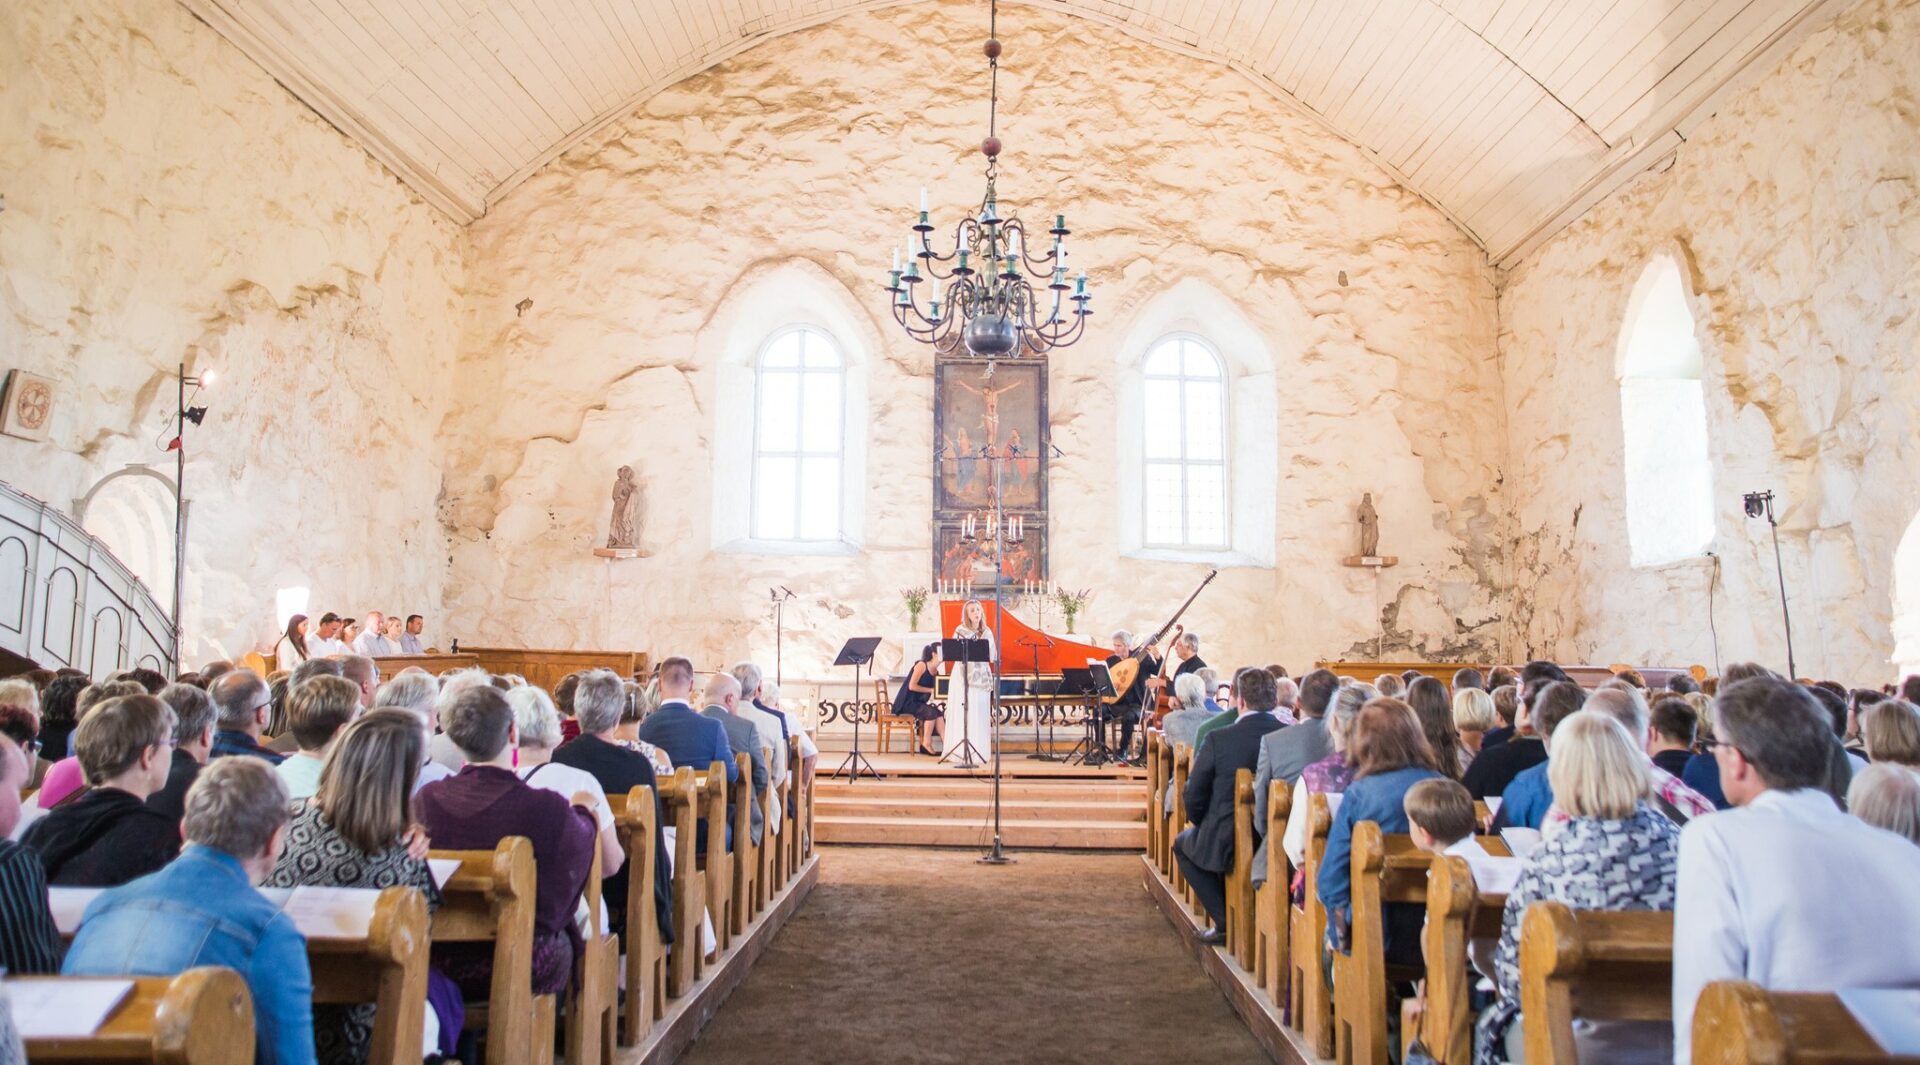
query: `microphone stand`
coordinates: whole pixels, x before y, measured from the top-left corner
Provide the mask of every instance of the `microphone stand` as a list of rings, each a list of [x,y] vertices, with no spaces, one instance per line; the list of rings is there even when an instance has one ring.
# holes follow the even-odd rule
[[[1773,545],[1776,558],[1776,572],[1781,601],[1788,667],[1789,679],[1797,679],[1799,675],[1796,667],[1792,641],[1790,617],[1778,531],[1777,519],[1773,507],[1774,493],[1769,490],[1764,492],[1748,493],[1743,500],[1749,517],[1765,517],[1771,528]]]
[[[769,593],[776,610],[776,684],[783,685],[783,622],[784,602],[794,594],[782,588],[776,589],[770,588]]]

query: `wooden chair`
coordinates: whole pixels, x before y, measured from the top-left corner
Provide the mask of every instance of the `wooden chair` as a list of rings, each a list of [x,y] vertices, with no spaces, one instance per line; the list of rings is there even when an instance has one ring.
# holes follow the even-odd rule
[[[703,917],[706,912],[706,879],[697,868],[697,838],[700,809],[700,790],[691,767],[679,767],[667,784],[665,794],[668,816],[674,823],[676,834],[671,874],[675,939],[671,949],[667,983],[667,997],[677,998],[686,994],[699,979],[704,967]]]
[[[1916,1063],[1920,1057],[1889,1054],[1860,1024],[1834,993],[1774,992],[1744,981],[1715,981],[1705,988],[1696,1006],[1691,1035],[1693,1061],[1703,1065],[1863,1065],[1870,1063]]]
[[[1333,953],[1335,1061],[1343,1065],[1385,1065],[1388,1059],[1388,982],[1419,979],[1423,971],[1418,966],[1387,965],[1382,905],[1395,903],[1424,905],[1429,855],[1417,849],[1407,834],[1384,834],[1376,821],[1362,821],[1354,826],[1351,843],[1351,920],[1347,953]]]
[[[1254,949],[1257,938],[1253,918],[1253,891],[1251,879],[1255,847],[1253,833],[1253,770],[1240,769],[1235,772],[1234,793],[1234,861],[1225,879],[1227,950],[1243,969],[1250,972],[1255,969]]]
[[[617,1040],[620,944],[618,938],[604,926],[602,856],[596,840],[588,881],[582,893],[589,915],[575,977],[567,996],[564,1053],[566,1065],[612,1065]]]
[[[238,973],[222,967],[200,967],[172,977],[129,977],[135,987],[95,1034],[80,1039],[26,1039],[25,1046],[29,1062],[146,1063],[153,1065],[250,1065],[254,1058],[253,1009],[246,983]],[[73,979],[51,976],[8,978],[6,984]]]
[[[1308,794],[1308,839],[1303,862],[1304,891],[1303,906],[1290,912],[1289,1009],[1290,1024],[1303,1034],[1318,1057],[1332,1057],[1335,1048],[1330,993],[1322,963],[1328,916],[1318,894],[1317,877],[1331,825],[1331,811],[1325,794]]]
[[[1423,937],[1426,966],[1425,1004],[1419,1032],[1429,1052],[1443,1065],[1472,1065],[1474,1015],[1470,1008],[1470,989],[1476,978],[1470,967],[1469,947],[1474,940],[1500,936],[1506,895],[1480,893],[1464,857],[1437,857],[1429,866],[1427,886],[1427,922]],[[1490,851],[1505,849],[1497,837],[1482,837],[1480,843]]]
[[[523,837],[508,837],[490,851],[436,851],[432,857],[457,860],[462,863],[442,888],[442,907],[432,916],[431,933],[434,943],[492,943],[494,957],[488,999],[466,1003],[466,1027],[486,1030],[486,1063],[496,1065],[553,1061],[556,1003],[553,995],[534,996],[530,982],[536,897],[536,876],[532,843]]]
[[[655,789],[640,785],[625,795],[608,795],[629,871],[627,899],[614,902],[625,907],[625,966],[627,991],[619,1040],[621,1046],[634,1046],[644,1041],[654,1021],[665,1017],[666,955],[654,900],[657,879],[665,872],[656,868],[656,842],[659,830]]]
[[[760,847],[752,840],[751,823],[753,810],[762,798],[754,793],[751,775],[752,763],[750,754],[740,753],[734,757],[739,768],[740,782],[730,811],[733,839],[733,850],[729,864],[728,913],[730,937],[743,937],[754,914],[754,901],[758,890],[755,881]],[[763,823],[763,841],[769,838]]]
[[[1569,1065],[1579,1062],[1573,1026],[1575,1016],[1591,1020],[1671,1021],[1673,913],[1642,911],[1617,912],[1575,911],[1563,904],[1549,901],[1532,904],[1523,916],[1520,940],[1523,1033],[1527,1060]]]
[[[429,950],[429,920],[425,898],[420,889],[390,886],[379,893],[365,937],[339,937],[308,934],[306,940],[315,1004],[376,1004],[369,1056],[370,1065],[411,1065],[421,1059]]]
[[[911,750],[916,740],[918,721],[912,715],[895,714],[888,687],[888,678],[874,677],[872,681],[874,691],[875,725],[877,744],[876,753],[890,753],[890,739],[895,729],[905,729]]]
[[[1269,783],[1269,807],[1265,830],[1267,853],[1265,882],[1253,897],[1256,942],[1254,975],[1258,984],[1265,988],[1274,1006],[1284,1008],[1289,952],[1291,863],[1282,841],[1291,806],[1292,788],[1283,780],[1276,779]]]

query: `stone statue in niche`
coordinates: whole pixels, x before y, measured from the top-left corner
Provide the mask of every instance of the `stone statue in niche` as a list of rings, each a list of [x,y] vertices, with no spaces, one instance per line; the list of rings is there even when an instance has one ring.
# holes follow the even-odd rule
[[[632,466],[623,466],[619,468],[612,492],[612,509],[606,547],[594,550],[596,555],[604,557],[629,558],[641,556],[637,541],[636,517],[639,503],[639,488]]]
[[[1357,517],[1360,528],[1360,554],[1346,558],[1343,563],[1348,566],[1373,568],[1377,570],[1397,565],[1397,557],[1379,555],[1379,519],[1370,493],[1364,493],[1357,512]]]

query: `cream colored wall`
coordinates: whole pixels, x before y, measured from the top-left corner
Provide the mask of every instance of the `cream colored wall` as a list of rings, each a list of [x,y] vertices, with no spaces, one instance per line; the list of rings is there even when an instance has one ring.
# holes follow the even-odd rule
[[[929,581],[931,352],[903,339],[886,313],[881,277],[922,183],[946,223],[980,195],[984,11],[943,2],[861,13],[763,44],[653,97],[636,114],[550,165],[475,224],[445,511],[453,537],[447,626],[464,640],[554,646],[618,645],[692,654],[703,669],[745,655],[773,659],[767,587],[793,587],[787,674],[814,674],[846,636],[905,630],[897,589]],[[1053,572],[1064,585],[1097,589],[1082,631],[1157,627],[1201,578],[1201,566],[1116,557],[1121,525],[1114,481],[1116,372],[1141,321],[1173,319],[1153,302],[1184,282],[1225,294],[1270,350],[1278,405],[1269,461],[1277,508],[1273,568],[1227,568],[1189,618],[1219,664],[1307,660],[1370,647],[1383,607],[1392,624],[1385,652],[1434,656],[1490,654],[1500,631],[1502,400],[1494,359],[1494,281],[1481,252],[1437,211],[1367,163],[1357,151],[1231,72],[1059,14],[1024,7],[1004,23],[1002,203],[1028,215],[1066,212],[1098,295],[1093,330],[1052,364],[1053,476]],[[714,492],[745,487],[711,483],[717,437],[751,433],[751,396],[718,384],[730,338],[764,308],[742,294],[768,276],[792,276],[865,356],[869,396],[863,550],[854,558],[733,554],[713,551]],[[604,536],[614,470],[632,463],[647,486],[641,533],[650,558],[607,563],[588,553]],[[1380,506],[1383,550],[1401,557],[1376,594],[1371,575],[1339,564],[1357,545],[1352,509],[1369,489]]]
[[[171,433],[174,367],[182,360],[222,375],[204,427],[191,431],[186,493],[194,502],[185,621],[190,661],[271,644],[276,588],[310,585],[315,609],[433,610],[447,563],[435,505],[442,471],[435,433],[446,406],[444,387],[455,349],[462,234],[173,0],[17,0],[0,9],[0,366],[50,376],[59,390],[51,440],[43,445],[0,436],[0,478],[64,506],[102,475],[130,462],[173,463],[161,448]],[[95,505],[99,525],[124,538],[160,537],[159,557],[170,553],[170,505],[157,519],[136,495],[116,514],[111,496]],[[165,573],[147,575],[163,604],[172,597]]]
[[[1672,250],[1691,277],[1703,351],[1717,512],[1715,617],[1721,661],[1751,658],[1785,668],[1772,550],[1765,524],[1742,516],[1740,493],[1770,487],[1785,505],[1781,531],[1800,673],[1866,684],[1889,676],[1892,569],[1895,549],[1919,505],[1920,319],[1914,315],[1915,284],[1920,283],[1920,109],[1920,2],[1867,0],[1821,31],[1699,129],[1665,172],[1648,175],[1588,214],[1513,272],[1500,293],[1500,353],[1508,403],[1515,654],[1543,654],[1567,660],[1713,664],[1715,643],[1707,612],[1713,560],[1631,569],[1625,533],[1615,346],[1628,296],[1650,255]]]

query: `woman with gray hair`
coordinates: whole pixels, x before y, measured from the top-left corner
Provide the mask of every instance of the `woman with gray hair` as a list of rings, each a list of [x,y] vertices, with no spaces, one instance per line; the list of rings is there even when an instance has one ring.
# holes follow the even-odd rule
[[[1207,708],[1206,683],[1197,670],[1178,676],[1174,682],[1174,695],[1179,708],[1168,713],[1162,721],[1162,729],[1175,746],[1193,747],[1198,729],[1212,714]]]
[[[599,832],[603,877],[610,877],[619,871],[626,859],[620,844],[616,825],[602,785],[592,774],[580,769],[551,762],[553,752],[561,743],[560,719],[554,703],[544,690],[531,685],[523,685],[505,693],[518,735],[518,776],[530,785],[554,792],[571,800],[582,793],[590,797]]]
[[[476,688],[492,686],[492,678],[486,670],[475,668],[464,668],[443,673],[439,679],[439,689],[435,704],[433,725],[437,727],[444,714],[462,692]],[[429,756],[433,762],[447,770],[450,774],[459,772],[467,761],[449,736],[443,732],[430,738]]]
[[[425,671],[410,667],[379,688],[374,699],[374,709],[396,709],[410,711],[421,723],[423,740],[422,747],[423,764],[413,786],[414,793],[426,785],[453,776],[455,771],[432,759],[430,746],[435,737],[437,726],[437,702],[440,692],[440,682]]]
[[[1891,763],[1876,763],[1861,770],[1853,776],[1847,795],[1847,810],[1860,820],[1899,835],[1920,845],[1920,774],[1906,767]]]

